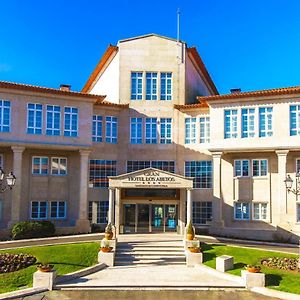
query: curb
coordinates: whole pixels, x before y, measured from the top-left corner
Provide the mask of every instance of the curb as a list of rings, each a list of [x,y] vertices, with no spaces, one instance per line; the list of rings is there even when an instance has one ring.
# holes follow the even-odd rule
[[[0,299],[19,299],[21,296],[23,300],[23,297],[30,296],[35,294],[45,292],[49,290],[46,288],[28,288],[22,290],[14,291],[6,293],[0,294]]]
[[[295,294],[281,291],[278,291],[273,289],[260,287],[258,287],[250,289],[250,291],[267,296],[272,297],[274,297],[285,300],[300,300],[300,295]]]

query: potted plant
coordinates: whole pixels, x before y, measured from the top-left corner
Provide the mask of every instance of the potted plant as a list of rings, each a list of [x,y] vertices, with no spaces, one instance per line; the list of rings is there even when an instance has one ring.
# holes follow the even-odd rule
[[[187,226],[186,231],[186,236],[187,240],[194,240],[195,234],[194,229],[192,225],[192,224],[191,220]]]
[[[188,250],[193,253],[199,253],[201,252],[201,248],[199,246],[198,242],[193,242],[191,247],[188,247]]]
[[[248,272],[255,273],[260,273],[261,269],[261,267],[256,265],[248,265],[245,267]]]
[[[107,239],[103,239],[101,242],[101,246],[100,250],[103,252],[111,252],[113,248],[114,247],[110,247],[110,244],[108,240]]]
[[[111,223],[108,223],[105,229],[105,239],[110,240],[113,238],[113,227]]]
[[[46,262],[41,262],[41,263],[37,265],[37,269],[42,272],[51,272],[54,267],[54,265],[52,264],[50,264]]]

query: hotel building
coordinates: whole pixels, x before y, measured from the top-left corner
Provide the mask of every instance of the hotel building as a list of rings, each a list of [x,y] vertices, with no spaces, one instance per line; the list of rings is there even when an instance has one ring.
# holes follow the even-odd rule
[[[177,232],[182,234],[186,224],[190,219],[199,232],[247,239],[298,241],[300,234],[300,201],[295,194],[287,192],[284,180],[288,174],[294,179],[300,168],[300,87],[244,92],[233,90],[228,94],[220,95],[195,47],[188,47],[186,43],[154,34],[119,41],[117,46],[109,46],[84,86],[81,92],[71,91],[69,86],[63,85],[58,89],[4,82],[0,82],[0,165],[7,172],[12,170],[17,179],[13,189],[0,195],[0,232],[4,237],[15,222],[25,220],[50,220],[55,223],[58,233],[89,232],[92,226],[104,227],[108,220],[114,223],[118,234],[154,232]]]

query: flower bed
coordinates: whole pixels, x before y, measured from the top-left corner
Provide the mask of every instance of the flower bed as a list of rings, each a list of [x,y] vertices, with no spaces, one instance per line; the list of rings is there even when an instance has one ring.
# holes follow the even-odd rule
[[[30,266],[36,262],[36,257],[26,254],[12,254],[6,253],[4,254],[0,254],[0,273],[7,273],[17,271],[26,268]]]
[[[270,257],[269,258],[265,258],[261,260],[261,264],[265,266],[270,268],[283,270],[292,271],[299,271],[298,266],[298,259],[294,258]]]

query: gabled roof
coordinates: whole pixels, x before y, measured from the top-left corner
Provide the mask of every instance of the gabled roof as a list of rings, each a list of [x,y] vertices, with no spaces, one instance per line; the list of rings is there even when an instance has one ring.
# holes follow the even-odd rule
[[[4,81],[0,81],[0,88],[11,89],[26,91],[38,92],[47,94],[51,94],[67,96],[76,97],[86,98],[93,99],[99,102],[102,102],[106,96],[102,95],[99,95],[89,94],[81,92],[69,91],[51,88],[32,85],[26,84],[17,83]]]
[[[174,105],[174,108],[179,110],[183,110],[198,109],[207,109],[209,107],[207,103],[208,102],[202,101],[201,103],[191,104],[178,105]]]
[[[197,99],[200,103],[207,101],[218,100],[247,98],[254,97],[258,98],[261,97],[272,96],[281,95],[296,94],[300,94],[300,86],[295,86],[297,87],[278,88],[265,90],[252,91],[248,92],[240,92],[228,94],[219,95],[205,96],[198,96]]]
[[[130,41],[138,39],[147,38],[153,36],[165,39],[172,41],[177,42],[177,39],[172,38],[157,34],[153,33],[149,33],[151,34],[147,34],[138,36],[125,39],[119,40],[119,43]],[[179,41],[179,42],[185,44],[185,42],[180,40]]]
[[[117,46],[109,45],[105,52],[98,63],[90,76],[82,89],[82,92],[85,93],[89,92],[89,91],[91,87],[98,75],[103,69],[109,59],[118,52],[118,48]]]

